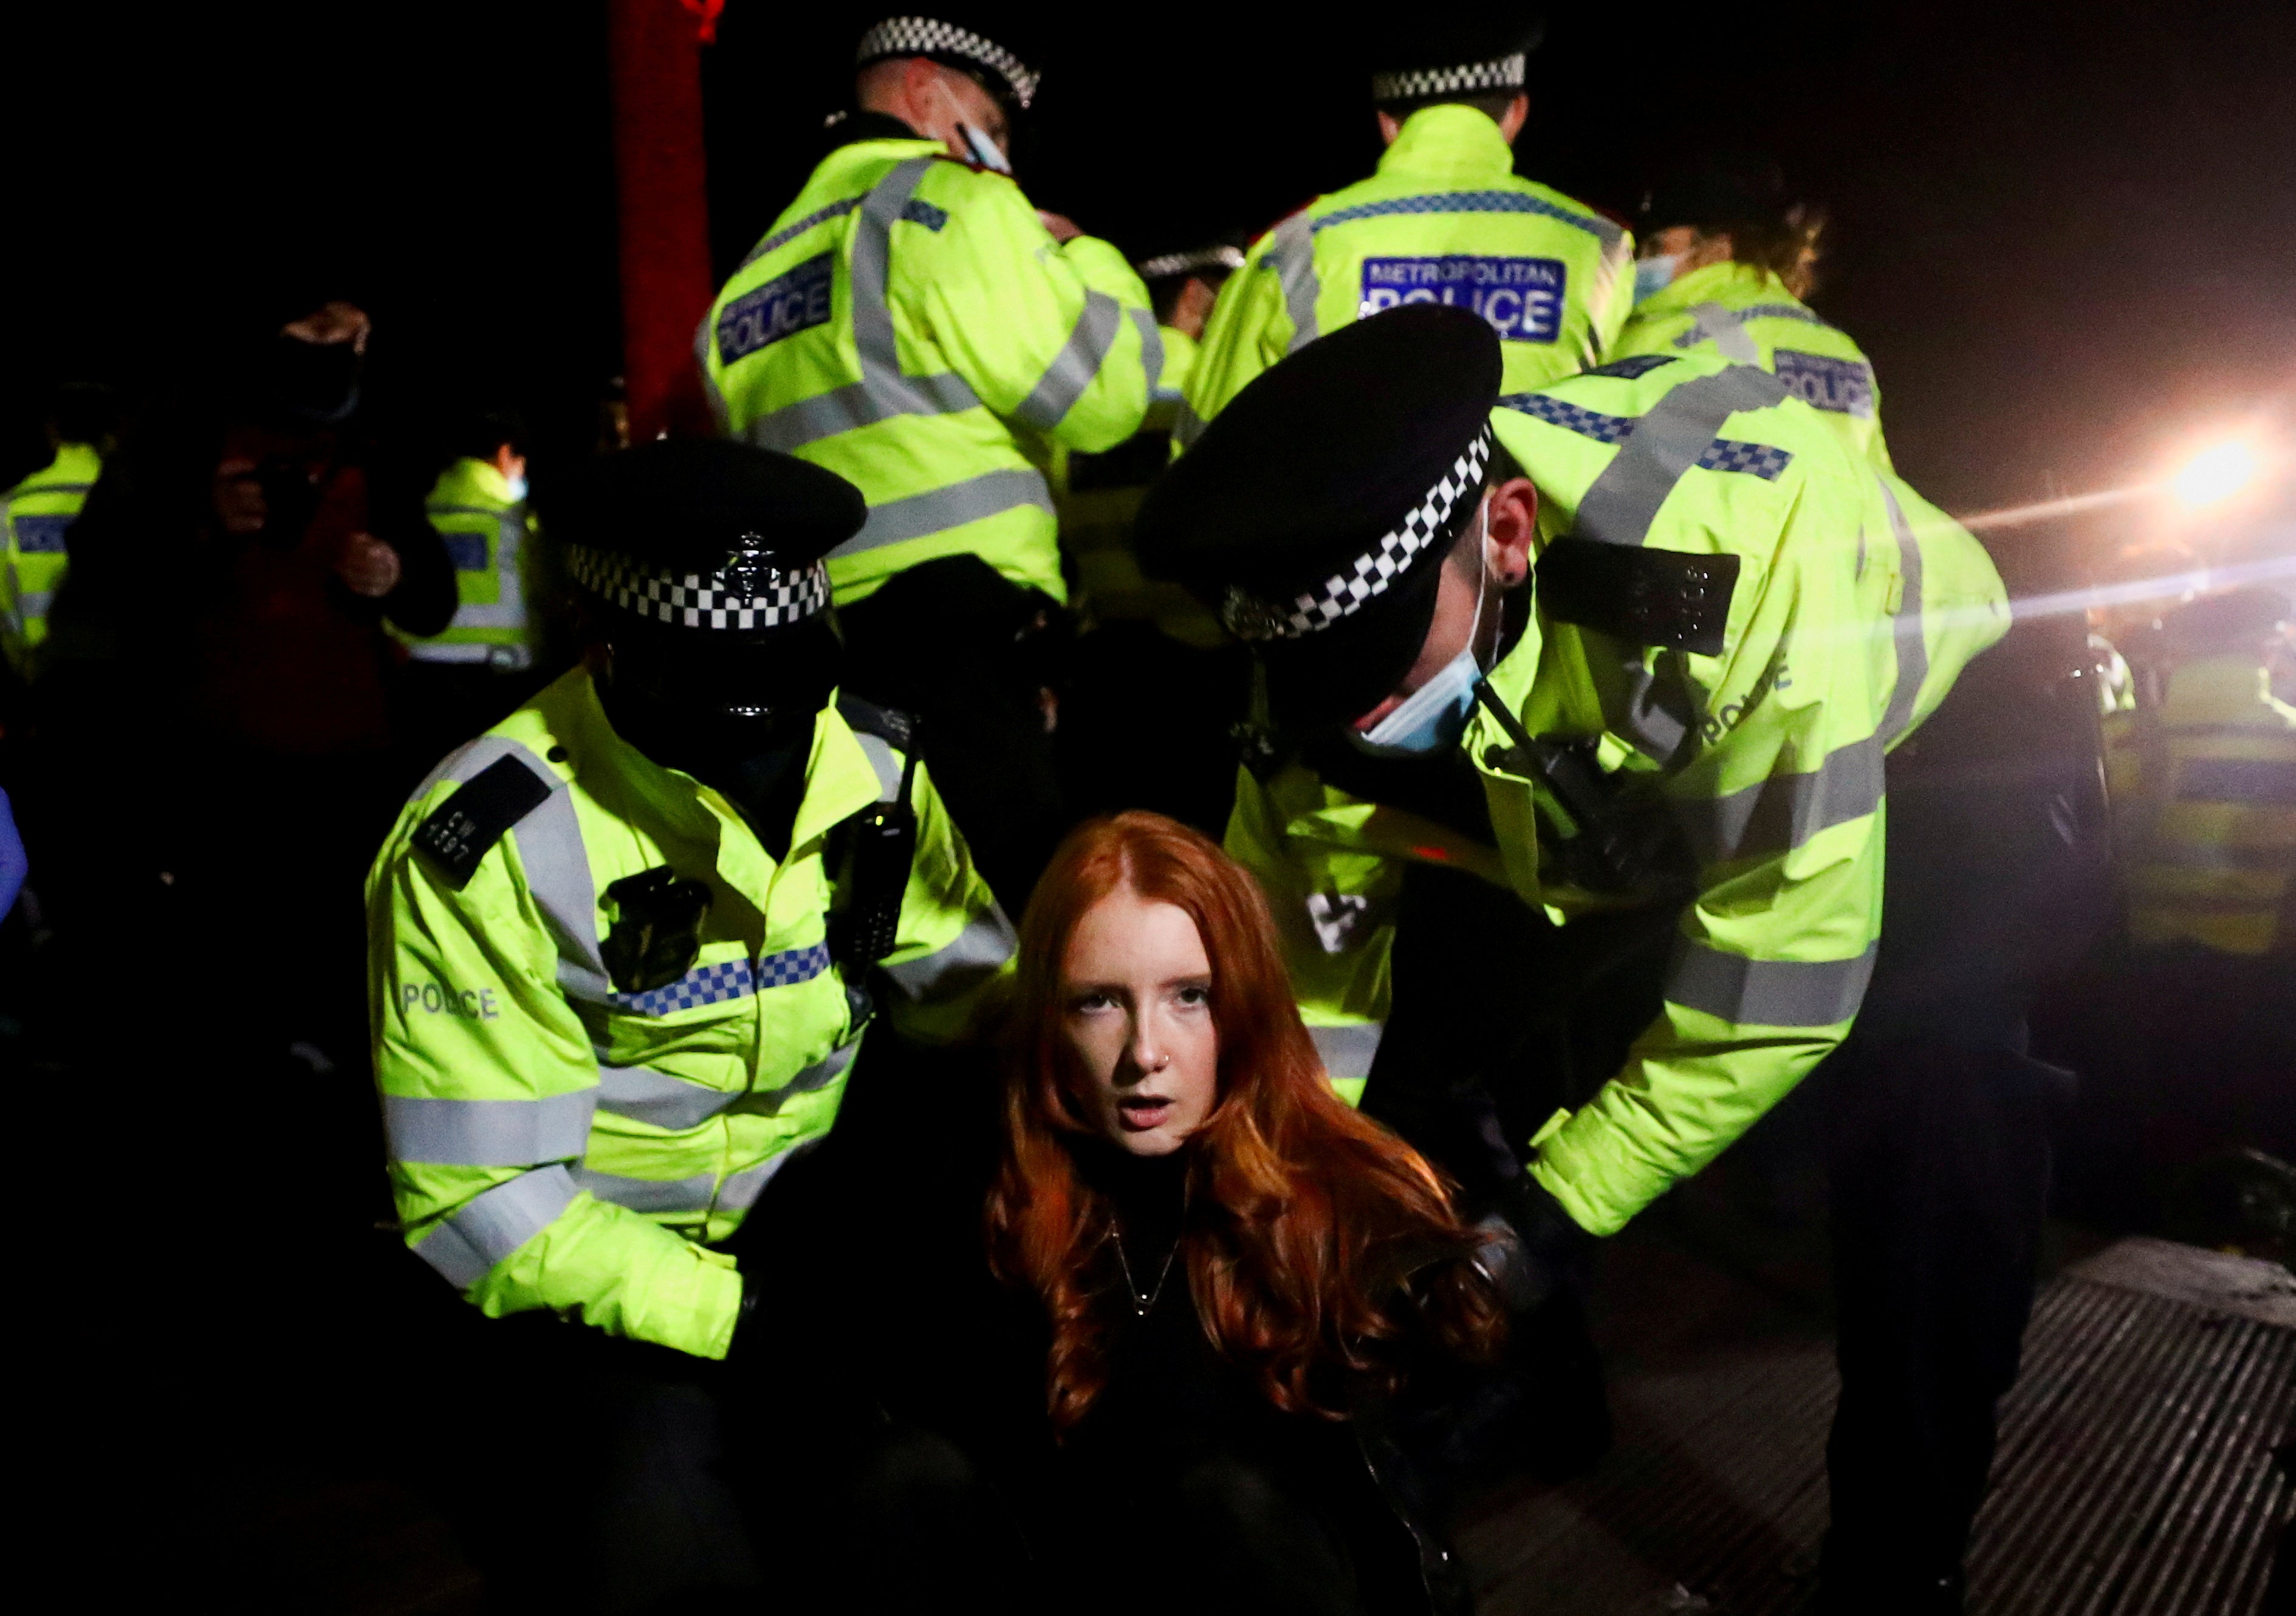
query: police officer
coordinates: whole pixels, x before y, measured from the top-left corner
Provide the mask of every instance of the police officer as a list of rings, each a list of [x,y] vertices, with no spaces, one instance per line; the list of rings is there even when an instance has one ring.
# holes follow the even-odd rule
[[[78,383],[62,389],[46,426],[53,455],[46,464],[0,495],[0,652],[20,679],[30,680],[35,651],[47,636],[49,611],[68,566],[66,534],[87,499],[111,445],[111,401],[107,390]]]
[[[1184,445],[1253,378],[1285,355],[1349,322],[1399,304],[1432,301],[1475,309],[1502,338],[1505,391],[1526,390],[1596,364],[1617,334],[1631,304],[1631,236],[1600,214],[1546,186],[1515,176],[1511,146],[1527,119],[1526,62],[1543,26],[1516,12],[1513,21],[1454,20],[1382,29],[1371,92],[1386,151],[1374,176],[1309,203],[1258,242],[1215,308],[1177,432]]]
[[[1139,527],[1144,564],[1186,580],[1261,652],[1270,736],[1243,779],[1227,845],[1261,875],[1284,936],[1301,1007],[1336,1083],[1433,1154],[1525,1237],[1535,1297],[1581,1235],[1611,1234],[1674,1181],[1700,1169],[1842,1041],[1867,985],[1881,922],[1882,756],[1937,706],[1964,664],[2006,627],[2003,587],[1975,540],[1906,488],[1851,463],[1817,417],[1766,372],[1694,357],[1636,359],[1501,400],[1499,342],[1465,312],[1429,308],[1384,314],[1290,357],[1240,397],[1151,496]]]
[[[590,658],[446,761],[404,811],[369,876],[371,1017],[393,1187],[407,1246],[478,1309],[513,1402],[480,1411],[490,1433],[464,1517],[508,1580],[555,1590],[580,1608],[637,1608],[691,1584],[756,1586],[758,1566],[713,1461],[725,1387],[704,1366],[746,1357],[745,1384],[801,1396],[778,1423],[783,1448],[800,1447],[811,1405],[835,1399],[841,1351],[817,1331],[825,1311],[772,1280],[817,1233],[774,1219],[767,1186],[829,1132],[877,1016],[927,1039],[959,1031],[976,990],[1005,964],[1013,938],[894,714],[834,695],[842,666],[822,558],[863,526],[864,502],[840,478],[787,456],[716,439],[652,444],[606,460],[551,510],[568,572],[595,619]],[[762,1485],[790,1453],[759,1448],[738,1472]],[[568,1432],[583,1454],[566,1480]]]
[[[872,693],[916,710],[927,754],[1000,897],[1019,905],[1063,825],[1040,691],[1048,682],[1028,656],[1036,631],[1065,597],[1052,497],[1039,466],[1043,440],[1091,452],[1113,447],[1137,431],[1162,367],[1161,347],[1144,288],[1116,250],[1033,208],[1010,175],[1013,128],[1035,97],[1039,76],[1016,51],[1012,29],[966,14],[890,17],[866,30],[857,50],[857,110],[832,123],[829,152],[720,294],[699,336],[703,372],[728,434],[808,460],[849,478],[869,501],[868,521],[827,558],[855,663]]]
[[[1793,198],[1775,162],[1743,154],[1717,153],[1677,169],[1650,192],[1640,212],[1634,311],[1610,351],[1611,357],[1695,351],[1768,369],[1832,424],[1856,455],[1886,473],[1891,468],[1879,419],[1879,394],[1871,363],[1849,337],[1808,308],[1824,219],[1822,210]]]
[[[400,682],[399,739],[426,766],[447,749],[498,720],[530,693],[542,652],[542,614],[537,595],[537,531],[527,501],[527,464],[520,426],[506,415],[484,412],[456,428],[455,457],[438,476],[425,500],[424,513],[444,542],[455,568],[457,594],[455,612],[444,631],[424,639],[398,634],[410,661]]]

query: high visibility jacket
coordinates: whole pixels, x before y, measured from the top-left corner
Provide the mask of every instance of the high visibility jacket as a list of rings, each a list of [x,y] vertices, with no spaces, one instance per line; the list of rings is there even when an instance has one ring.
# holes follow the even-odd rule
[[[1513,172],[1513,151],[1491,118],[1471,107],[1437,104],[1411,115],[1370,178],[1313,201],[1251,245],[1243,266],[1221,287],[1176,433],[1184,445],[1258,374],[1320,335],[1370,313],[1404,302],[1437,301],[1472,308],[1489,320],[1503,340],[1505,388],[1510,392],[1534,387],[1597,364],[1628,316],[1633,289],[1631,235],[1587,207]]]
[[[1533,1173],[1587,1230],[1612,1233],[1674,1180],[1697,1170],[1803,1077],[1847,1032],[1870,974],[1881,919],[1884,753],[1938,706],[1967,661],[2007,630],[2005,590],[1975,539],[1905,485],[1850,460],[1816,414],[1761,370],[1688,358],[1630,360],[1504,400],[1493,417],[1498,436],[1539,490],[1542,562],[1560,539],[1740,558],[1720,656],[1653,649],[1560,619],[1536,590],[1529,625],[1487,683],[1531,736],[1587,742],[1625,802],[1670,814],[1695,871],[1659,1015],[1636,1042],[1623,1069],[1587,1104],[1540,1130]],[[1496,845],[1485,846],[1407,812],[1349,797],[1295,762],[1262,781],[1242,774],[1227,844],[1266,885],[1308,1020],[1334,1077],[1359,1093],[1387,1013],[1394,906],[1406,859],[1449,864],[1508,887],[1558,923],[1633,899],[1572,885],[1557,844],[1571,813],[1525,775],[1508,729],[1480,706],[1460,745],[1480,775]]]
[[[430,662],[482,664],[511,671],[531,667],[536,656],[538,626],[529,607],[537,527],[525,502],[513,496],[506,476],[494,464],[467,456],[454,463],[438,479],[426,500],[425,515],[443,539],[456,572],[458,606],[447,629],[420,641],[405,636],[412,660]]]
[[[49,464],[0,495],[0,649],[20,674],[29,677],[31,653],[47,636],[47,617],[68,566],[66,535],[102,470],[101,455],[92,445],[68,443],[60,445]]]
[[[719,1250],[780,1167],[829,1132],[865,1034],[867,997],[829,956],[824,923],[839,896],[824,855],[837,824],[898,792],[905,759],[878,735],[857,733],[832,706],[819,714],[788,857],[776,863],[728,800],[685,774],[655,765],[612,732],[586,669],[576,669],[447,761],[403,812],[368,879],[371,1029],[398,1210],[409,1245],[489,1317],[540,1308],[706,1358],[725,1355],[742,1294],[733,1259]],[[920,826],[894,948],[883,962],[895,1019],[927,1038],[959,1031],[976,988],[1009,962],[1013,938],[921,766],[910,796]],[[619,880],[664,866],[709,891],[693,966],[667,986],[624,989],[611,975]],[[440,832],[486,845],[463,885],[422,849],[435,816]],[[504,802],[534,804],[497,834]]]
[[[2266,672],[2252,654],[2197,658],[2174,669],[2160,708],[2115,712],[2106,718],[2108,772],[2112,784],[2132,941],[2141,947],[2194,943],[2227,954],[2258,956],[2296,947],[2296,709],[2270,695]]]
[[[1056,245],[1012,179],[950,160],[937,142],[861,139],[832,151],[721,291],[697,339],[702,370],[725,431],[764,447],[793,454],[839,473],[859,487],[871,507],[865,527],[827,559],[838,603],[863,600],[893,573],[942,555],[975,553],[1011,580],[1064,600],[1051,492],[1015,432],[1089,451],[1113,447],[1138,430],[1164,361],[1145,288],[1113,246],[1083,235]]]
[[[1769,269],[1733,262],[1709,265],[1677,279],[1635,307],[1610,354],[1611,357],[1697,352],[1770,370],[1841,434],[1852,453],[1884,472],[1892,470],[1881,428],[1878,389],[1870,362],[1851,338],[1812,312]]]
[[[1142,431],[1113,449],[1095,455],[1054,447],[1046,467],[1059,514],[1062,546],[1069,559],[1078,608],[1090,622],[1152,621],[1175,638],[1206,649],[1228,643],[1218,618],[1180,587],[1144,576],[1132,546],[1132,528],[1148,487],[1169,461],[1171,431],[1185,382],[1199,352],[1195,340],[1177,329],[1160,328],[1164,349],[1163,372]]]

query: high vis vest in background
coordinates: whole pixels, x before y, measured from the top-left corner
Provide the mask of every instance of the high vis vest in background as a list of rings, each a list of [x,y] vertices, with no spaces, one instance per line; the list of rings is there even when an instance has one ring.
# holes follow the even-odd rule
[[[1633,291],[1632,237],[1591,209],[1513,172],[1513,151],[1492,119],[1472,107],[1440,103],[1413,113],[1370,178],[1310,203],[1251,245],[1244,265],[1221,288],[1176,433],[1184,446],[1255,376],[1318,336],[1362,316],[1406,302],[1432,301],[1472,308],[1488,320],[1502,339],[1505,390],[1521,391],[1598,364],[1628,316]]]
[[[1051,491],[1016,432],[1088,451],[1111,448],[1137,431],[1162,366],[1161,345],[1144,287],[1113,246],[1086,236],[1056,245],[1012,179],[950,160],[937,142],[872,137],[836,148],[723,289],[696,338],[702,371],[727,433],[817,463],[855,482],[870,504],[865,527],[827,557],[837,603],[861,601],[895,572],[944,555],[975,553],[1012,582],[1065,600]]]
[[[0,649],[20,676],[30,677],[32,652],[47,637],[47,618],[68,567],[66,537],[102,468],[99,451],[87,444],[62,443],[49,464],[0,495]]]
[[[485,665],[506,670],[522,670],[533,665],[538,628],[529,608],[529,570],[535,552],[536,525],[524,502],[513,496],[507,477],[494,464],[467,456],[454,463],[439,477],[426,499],[425,514],[444,542],[456,572],[458,607],[448,627],[436,636],[417,640],[403,636],[412,660],[430,662]]]
[[[1148,487],[1171,459],[1171,433],[1185,385],[1199,351],[1195,341],[1180,330],[1160,327],[1165,360],[1161,378],[1141,431],[1111,449],[1093,455],[1054,446],[1046,467],[1060,521],[1061,544],[1071,568],[1076,605],[1089,624],[1115,621],[1151,621],[1176,640],[1207,649],[1229,643],[1218,618],[1180,586],[1144,577],[1132,546],[1132,528]]]
[[[2202,657],[2175,668],[2160,708],[2113,712],[2106,719],[2108,771],[2113,793],[2131,941],[2142,948],[2192,943],[2226,954],[2254,956],[2296,947],[2296,710],[2269,694],[2267,673],[2253,654]]]
[[[2005,590],[1976,539],[1902,484],[1850,459],[1818,417],[1765,371],[1688,357],[1633,359],[1501,401],[1494,429],[1540,492],[1540,543],[1529,626],[1487,680],[1506,719],[1480,706],[1460,745],[1480,775],[1496,845],[1482,846],[1401,809],[1348,798],[1296,762],[1262,780],[1242,775],[1227,846],[1266,885],[1308,1021],[1335,1079],[1367,1074],[1389,1006],[1388,958],[1404,859],[1451,865],[1509,888],[1555,921],[1655,898],[1586,883],[1570,854],[1581,827],[1521,743],[1587,746],[1620,807],[1674,826],[1685,903],[1660,1013],[1635,1043],[1625,1067],[1587,1103],[1540,1130],[1534,1174],[1587,1230],[1607,1235],[1737,1136],[1845,1037],[1869,977],[1882,920],[1883,755],[1940,703],[1963,666],[2007,630]],[[1653,603],[1702,592],[1727,612],[1686,636]]]
[[[1850,337],[1819,317],[1791,293],[1775,272],[1754,266],[1726,261],[1693,270],[1635,306],[1609,357],[1700,353],[1769,370],[1837,431],[1855,455],[1884,473],[1892,470],[1881,428],[1878,389],[1870,362]]]
[[[540,1308],[705,1358],[725,1355],[742,1292],[733,1259],[720,1251],[778,1169],[830,1130],[865,1032],[869,997],[831,955],[827,925],[838,892],[838,825],[899,792],[906,759],[882,735],[854,728],[833,705],[820,713],[787,857],[776,862],[727,800],[687,775],[657,766],[613,733],[586,670],[576,669],[450,759],[408,804],[368,876],[371,1024],[396,1200],[408,1244],[488,1317]],[[915,1036],[946,1038],[964,1029],[976,990],[1009,964],[1013,939],[921,766],[909,792],[918,833],[891,952],[882,961],[894,1019]],[[707,906],[684,908],[691,965],[661,981],[659,888],[698,882]]]

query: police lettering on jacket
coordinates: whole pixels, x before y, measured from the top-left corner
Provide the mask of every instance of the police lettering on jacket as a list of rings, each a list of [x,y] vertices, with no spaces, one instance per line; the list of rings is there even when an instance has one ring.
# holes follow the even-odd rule
[[[1559,337],[1567,285],[1567,268],[1561,260],[1548,258],[1446,256],[1366,258],[1362,266],[1359,318],[1403,304],[1436,302],[1467,308],[1484,317],[1503,340],[1553,344]]]

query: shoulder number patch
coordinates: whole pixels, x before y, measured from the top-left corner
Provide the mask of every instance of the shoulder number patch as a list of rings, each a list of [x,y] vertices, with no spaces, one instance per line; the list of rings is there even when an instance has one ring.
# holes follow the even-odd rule
[[[1404,303],[1437,303],[1468,308],[1486,319],[1503,340],[1551,344],[1558,340],[1567,287],[1567,267],[1554,258],[1445,255],[1366,258],[1363,263],[1358,316],[1364,318]]]
[[[715,332],[720,363],[728,365],[795,333],[826,323],[831,319],[835,253],[824,251],[728,303],[718,314]]]
[[[1656,645],[1706,656],[1720,656],[1742,558],[1735,555],[1704,555],[1567,537],[1553,542],[1537,562],[1534,576],[1537,604],[1554,619],[1595,630],[1629,644]]]
[[[504,833],[548,798],[552,789],[515,758],[503,757],[462,786],[423,822],[411,841],[455,890],[462,890],[485,855]]]

